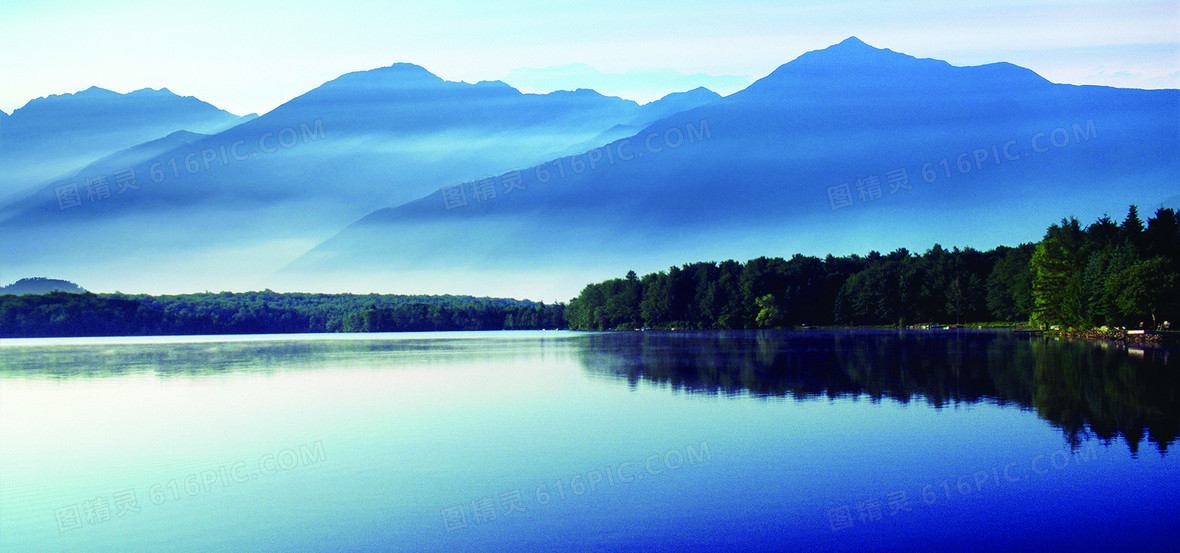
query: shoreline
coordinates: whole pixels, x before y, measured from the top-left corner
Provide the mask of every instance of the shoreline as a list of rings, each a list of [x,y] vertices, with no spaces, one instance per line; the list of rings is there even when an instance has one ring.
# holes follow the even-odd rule
[[[1180,344],[1180,332],[1166,331],[1136,330],[1067,330],[1045,331],[1044,335],[1080,339],[1093,342],[1115,343],[1125,345],[1172,346]]]

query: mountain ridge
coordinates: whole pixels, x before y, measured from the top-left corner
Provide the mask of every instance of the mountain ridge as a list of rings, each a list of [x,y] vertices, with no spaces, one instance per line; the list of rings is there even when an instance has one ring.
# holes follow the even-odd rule
[[[969,66],[955,66],[944,60],[917,57],[887,49],[873,47],[853,36],[827,48],[806,52],[795,59],[781,65],[769,74],[735,95],[801,93],[822,87],[860,93],[884,92],[901,93],[923,90],[951,93],[974,89],[978,91],[995,91],[1014,86],[1043,86],[1053,84],[1031,70],[1006,62]]]
[[[646,110],[636,103],[587,90],[528,95],[503,84],[446,81],[411,63],[347,74],[305,92],[264,115],[217,134],[199,138],[124,167],[93,166],[44,184],[37,192],[3,208],[0,230],[15,238],[3,246],[6,263],[30,272],[48,270],[42,253],[51,247],[71,263],[108,268],[110,258],[145,264],[143,252],[152,252],[152,266],[215,278],[238,278],[215,271],[213,266],[232,263],[248,273],[264,276],[373,208],[408,201],[456,179],[494,175],[549,159],[556,149],[583,142],[616,125],[633,121]],[[117,235],[123,238],[96,248],[90,238],[53,244],[52,237],[64,235],[90,237]],[[86,185],[98,173],[111,185],[92,195]],[[137,178],[137,188],[116,189],[117,173]],[[141,228],[168,229],[144,234]],[[253,252],[243,260],[237,251]]]
[[[327,285],[329,273],[362,287],[394,282],[426,288],[462,285],[463,275],[539,272],[546,275],[505,293],[555,289],[553,274],[568,270],[583,276],[616,275],[629,269],[653,270],[688,259],[752,258],[762,255],[891,249],[934,241],[984,247],[1030,240],[1050,222],[1038,220],[1044,206],[1088,213],[1104,193],[1127,204],[1166,195],[1168,174],[1177,172],[1177,126],[1166,117],[1180,92],[1100,89],[1055,84],[1013,64],[958,67],[940,60],[924,60],[846,39],[842,44],[802,55],[739,92],[713,103],[666,117],[629,136],[593,150],[600,163],[593,167],[589,151],[522,170],[524,193],[447,210],[443,189],[402,205],[375,210],[299,258],[275,276],[290,288]],[[1073,182],[1087,182],[1088,191],[1074,207],[1065,206]],[[842,186],[851,191],[849,206],[835,207],[829,189]],[[905,188],[886,182],[886,173],[906,170]],[[842,60],[874,64],[871,71],[848,71]],[[869,176],[875,192],[856,191]],[[953,220],[940,220],[937,213],[956,213]],[[937,224],[941,235],[931,238],[930,224]],[[694,127],[702,140],[688,142]]]
[[[165,87],[157,89],[147,87],[124,93],[117,92],[94,85],[86,89],[70,93],[53,94],[32,99],[13,112],[10,116],[27,116],[29,111],[37,111],[51,107],[56,107],[79,100],[106,99],[122,98],[127,99],[150,98],[159,98],[174,99],[189,103],[213,107],[217,111],[240,117],[193,96],[178,95]]]
[[[0,176],[0,192],[5,203],[34,190],[52,180],[61,178],[105,156],[179,130],[207,133],[221,132],[250,118],[235,115],[194,97],[179,96],[166,89],[144,89],[124,94],[93,86],[85,90],[34,99],[4,118],[0,133],[0,162],[6,169]]]
[[[920,246],[931,240],[968,245],[1018,243],[1050,222],[1038,219],[1084,188],[1076,209],[1085,218],[1098,202],[1140,203],[1164,194],[1177,171],[1176,91],[1145,91],[1055,84],[1011,63],[961,67],[847,41],[793,59],[742,91],[723,97],[702,91],[668,113],[589,90],[530,95],[498,81],[449,82],[412,63],[349,73],[303,93],[261,117],[168,151],[134,167],[141,178],[164,174],[163,181],[83,209],[59,210],[52,185],[42,190],[21,219],[4,219],[6,264],[37,275],[55,269],[44,252],[120,283],[128,279],[118,262],[157,268],[140,286],[170,279],[209,279],[202,288],[266,287],[310,290],[413,290],[527,297],[569,297],[567,287],[621,273],[620,267],[648,271],[687,259],[748,258],[777,253],[819,253]],[[903,187],[886,176],[897,170],[909,171]],[[289,139],[290,147],[277,147],[280,133]]]

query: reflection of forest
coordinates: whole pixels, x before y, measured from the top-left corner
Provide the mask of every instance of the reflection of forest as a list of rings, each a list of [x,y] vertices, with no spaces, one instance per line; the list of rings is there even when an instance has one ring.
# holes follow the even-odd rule
[[[7,346],[0,354],[0,378],[45,378],[60,379],[108,377],[149,374],[165,378],[185,376],[205,376],[236,372],[272,373],[282,371],[321,369],[327,367],[347,367],[377,369],[417,366],[434,362],[439,354],[455,358],[469,357],[487,360],[521,360],[530,358],[530,352],[508,340],[486,336],[481,338],[461,337],[449,333],[426,334],[413,337],[402,336],[373,339],[356,339],[343,335],[329,335],[325,338],[292,339],[287,335],[255,340],[227,341],[212,340],[185,342],[87,344],[58,344],[50,346]]]
[[[1035,409],[1041,417],[1064,431],[1073,444],[1093,436],[1108,441],[1121,435],[1134,453],[1145,436],[1164,453],[1180,431],[1180,351],[1160,349],[1127,349],[1106,345],[1023,336],[1002,332],[859,331],[790,331],[673,333],[659,332],[599,334],[584,337],[581,358],[586,371],[626,379],[634,386],[642,379],[690,392],[729,395],[744,393],[765,397],[790,396],[798,399],[865,395],[874,399],[886,397],[906,403],[918,397],[937,407],[957,402],[973,403],[983,401]]]

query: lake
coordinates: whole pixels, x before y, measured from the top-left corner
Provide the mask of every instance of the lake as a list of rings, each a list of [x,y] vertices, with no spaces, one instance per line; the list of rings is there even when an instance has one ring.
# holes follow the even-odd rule
[[[1180,351],[1156,348],[1129,348],[998,332],[966,331],[813,331],[740,332],[501,332],[12,340],[0,341],[0,549],[7,552],[440,551],[1176,551],[1180,511],[1180,461],[1172,451],[1180,428]]]

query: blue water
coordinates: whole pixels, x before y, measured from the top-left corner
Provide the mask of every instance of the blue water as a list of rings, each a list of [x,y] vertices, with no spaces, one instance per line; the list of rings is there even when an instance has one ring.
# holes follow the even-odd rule
[[[972,332],[815,332],[631,333],[524,332],[115,339],[4,340],[0,349],[0,551],[65,551],[782,551],[1176,551],[1175,522],[1180,519],[1180,463],[1169,450],[1180,426],[1178,353]]]

